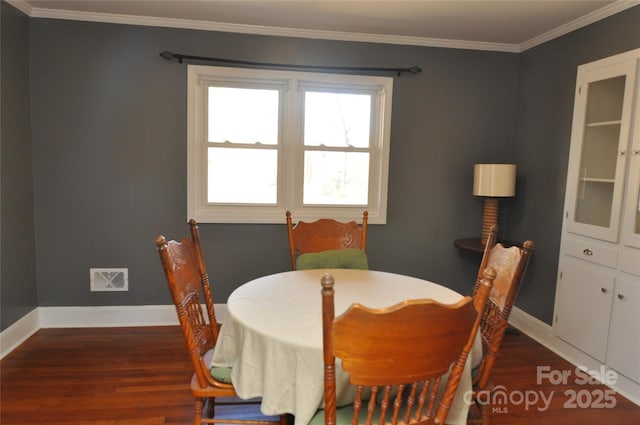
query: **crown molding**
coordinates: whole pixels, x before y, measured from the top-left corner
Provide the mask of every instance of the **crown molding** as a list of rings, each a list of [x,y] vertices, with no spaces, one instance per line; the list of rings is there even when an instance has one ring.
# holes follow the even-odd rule
[[[25,14],[31,17],[32,15],[33,9],[26,1],[22,0],[3,0]]]
[[[44,18],[147,26],[249,34],[259,35],[347,41],[420,46],[510,52],[518,52],[518,46],[513,44],[481,42],[433,38],[330,31],[314,30],[294,28],[264,26],[182,19],[85,12],[40,8],[33,8],[23,0],[4,0],[32,18]]]
[[[583,16],[558,27],[522,43],[518,47],[518,52],[522,52],[551,40],[560,37],[580,28],[581,28],[640,4],[640,0],[619,0]]]
[[[435,38],[359,33],[302,29],[298,28],[276,27],[181,19],[85,12],[40,8],[33,8],[24,0],[4,0],[29,16],[35,18],[45,18],[159,27],[201,30],[259,35],[360,42],[449,48],[519,53],[569,33],[573,31],[640,4],[640,0],[620,0],[519,44],[497,43]]]

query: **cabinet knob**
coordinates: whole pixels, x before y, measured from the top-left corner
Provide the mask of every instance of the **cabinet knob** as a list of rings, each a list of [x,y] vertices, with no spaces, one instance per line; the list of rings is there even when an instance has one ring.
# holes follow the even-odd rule
[[[587,248],[583,250],[583,254],[589,256],[593,255],[593,251]]]
[[[625,156],[626,155],[626,151],[620,151],[620,156]]]
[[[607,293],[608,291],[606,288],[602,287],[601,290],[602,293]]]
[[[633,149],[632,152],[633,155],[637,155],[640,154],[640,149]]]
[[[622,294],[618,294],[617,296],[619,300],[622,300],[626,297]]]

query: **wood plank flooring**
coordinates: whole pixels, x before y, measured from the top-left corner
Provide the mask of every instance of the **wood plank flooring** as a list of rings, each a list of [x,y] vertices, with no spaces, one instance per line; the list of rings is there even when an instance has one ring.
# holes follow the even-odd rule
[[[585,382],[584,375],[575,373],[576,367],[523,334],[517,335],[506,334],[502,344],[500,356],[493,371],[493,381],[496,386],[501,385],[505,387],[509,399],[515,401],[497,405],[491,419],[492,425],[522,424],[603,425],[640,425],[640,407],[621,396],[614,393],[609,387],[599,384]],[[553,384],[551,379],[543,378],[541,384],[537,383],[538,367],[548,367],[549,372],[555,375],[566,374],[566,384]],[[528,407],[520,396],[528,397],[531,402]],[[542,395],[550,401],[548,408],[542,399]],[[534,392],[538,394],[538,401],[534,403]]]
[[[129,425],[192,424],[193,401],[189,388],[191,369],[179,327],[53,329],[42,329],[0,362],[0,424],[5,425],[57,424]],[[606,424],[625,425],[640,424],[640,407],[617,395],[602,399],[602,404],[615,407],[592,408],[600,390],[604,396],[607,387],[600,385],[575,385],[575,368],[525,335],[506,335],[500,357],[494,370],[494,383],[506,387],[507,403],[498,403],[492,417],[492,424],[563,424],[599,425]],[[546,381],[536,384],[536,366],[549,366],[549,371],[568,371],[571,375],[566,385],[553,385]],[[548,408],[541,399],[527,407],[518,394],[533,402],[533,392],[552,398]],[[571,390],[576,394],[575,404],[570,401]]]

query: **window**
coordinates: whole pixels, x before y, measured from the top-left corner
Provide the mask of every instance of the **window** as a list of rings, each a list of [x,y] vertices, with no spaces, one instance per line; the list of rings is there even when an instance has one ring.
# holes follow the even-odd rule
[[[341,220],[361,218],[362,211],[369,210],[369,223],[385,223],[391,110],[392,78],[381,77],[188,65],[188,191],[188,216],[202,222],[237,223],[283,223],[285,210],[291,210],[295,219],[312,220],[322,217],[333,217]]]

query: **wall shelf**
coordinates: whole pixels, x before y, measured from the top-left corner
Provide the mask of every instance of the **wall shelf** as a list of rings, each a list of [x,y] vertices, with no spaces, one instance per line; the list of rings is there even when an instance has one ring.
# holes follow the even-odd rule
[[[482,253],[484,252],[484,246],[481,242],[481,238],[464,238],[462,239],[456,239],[454,242],[454,246],[459,249],[467,251]],[[499,240],[498,243],[501,243],[503,246],[508,247],[522,245],[517,242],[503,240]]]

